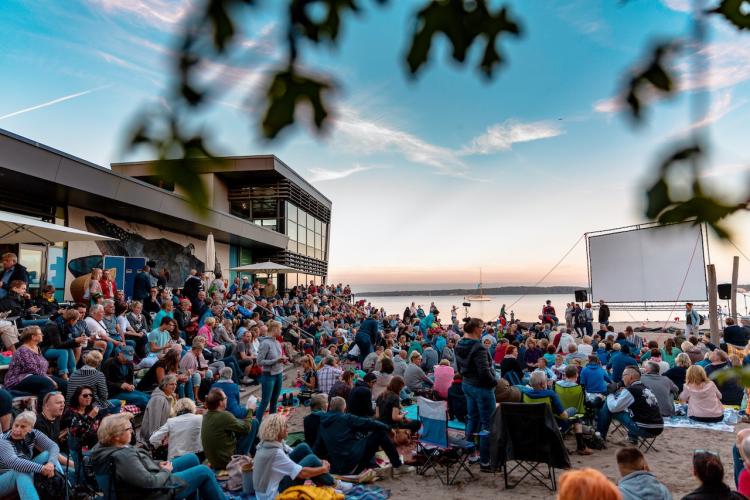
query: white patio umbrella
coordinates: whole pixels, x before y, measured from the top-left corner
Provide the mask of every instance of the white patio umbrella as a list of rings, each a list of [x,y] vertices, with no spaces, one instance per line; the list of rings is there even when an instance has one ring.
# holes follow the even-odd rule
[[[214,238],[212,233],[210,233],[207,238],[206,243],[206,253],[205,272],[210,273],[212,277],[215,277],[215,262],[216,258],[215,245]]]
[[[29,217],[0,210],[0,244],[36,243],[51,244],[62,241],[81,241],[114,240],[113,238],[65,226],[42,221]]]
[[[231,271],[254,274],[278,274],[297,273],[301,273],[301,271],[282,264],[275,263],[270,261],[230,268]]]

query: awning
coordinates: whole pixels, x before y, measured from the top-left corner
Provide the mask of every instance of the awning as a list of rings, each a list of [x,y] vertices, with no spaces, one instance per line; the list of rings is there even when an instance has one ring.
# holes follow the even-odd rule
[[[55,242],[74,241],[114,240],[112,238],[89,232],[47,222],[14,213],[0,211],[0,244],[37,243],[54,244]]]

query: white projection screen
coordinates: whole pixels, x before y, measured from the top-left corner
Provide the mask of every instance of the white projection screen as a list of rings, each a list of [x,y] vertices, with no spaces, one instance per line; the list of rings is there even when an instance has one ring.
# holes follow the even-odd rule
[[[589,257],[592,295],[595,301],[602,300],[609,302],[648,302],[707,301],[707,292],[702,231],[701,227],[685,223],[588,236]]]

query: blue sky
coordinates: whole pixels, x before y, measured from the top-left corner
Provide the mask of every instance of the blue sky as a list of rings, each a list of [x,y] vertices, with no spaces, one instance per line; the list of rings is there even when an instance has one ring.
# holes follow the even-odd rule
[[[303,125],[272,144],[259,140],[256,130],[259,110],[251,96],[260,96],[268,73],[283,56],[283,31],[278,19],[284,3],[265,0],[244,25],[242,50],[229,61],[217,61],[205,67],[205,77],[221,89],[209,109],[195,120],[210,131],[217,152],[227,155],[273,153],[310,180],[335,203],[330,262],[331,278],[369,287],[397,283],[473,283],[481,265],[486,283],[535,283],[584,232],[642,222],[642,187],[659,155],[692,126],[709,125],[713,141],[707,175],[716,188],[732,194],[746,181],[750,159],[745,149],[750,90],[750,39],[734,33],[717,20],[711,23],[712,38],[705,50],[713,72],[696,83],[685,82],[680,96],[651,108],[649,124],[637,130],[617,113],[615,97],[624,72],[645,53],[649,41],[686,33],[690,20],[686,0],[639,1],[581,0],[509,1],[513,12],[523,20],[524,36],[501,43],[508,64],[491,83],[484,80],[471,68],[450,63],[443,40],[437,42],[430,64],[415,81],[407,78],[403,63],[412,13],[421,2],[393,1],[383,8],[365,0],[363,15],[348,21],[339,49],[306,47],[303,58],[307,68],[332,74],[340,86],[334,101],[338,112],[327,135],[319,138]],[[0,82],[0,127],[105,166],[112,162],[146,157],[125,153],[123,140],[137,112],[161,105],[168,80],[172,39],[193,4],[190,0],[69,0],[65,2],[6,0],[3,5],[0,56],[4,77]],[[581,244],[546,283],[585,283],[585,252]],[[711,91],[712,105],[699,124],[690,122],[686,97],[695,91]],[[732,249],[715,244],[711,251],[721,279],[726,279]],[[750,255],[750,237],[739,230],[750,222],[746,215],[733,218],[737,245]],[[742,278],[750,282],[750,262],[744,260]],[[674,61],[679,73],[685,75],[685,59]]]

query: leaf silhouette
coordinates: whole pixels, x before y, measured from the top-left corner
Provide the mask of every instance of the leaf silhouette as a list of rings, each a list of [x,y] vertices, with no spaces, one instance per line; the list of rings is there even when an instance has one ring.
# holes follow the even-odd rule
[[[318,79],[300,74],[292,67],[275,74],[268,88],[267,94],[268,106],[264,114],[262,122],[262,132],[265,137],[271,139],[275,137],[285,128],[294,123],[296,110],[300,106],[309,106],[312,111],[313,124],[318,131],[324,127],[328,112],[325,103],[324,95],[333,89],[333,85]]]

